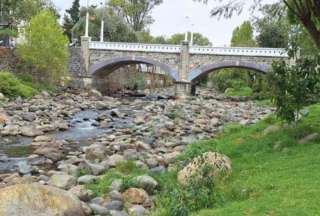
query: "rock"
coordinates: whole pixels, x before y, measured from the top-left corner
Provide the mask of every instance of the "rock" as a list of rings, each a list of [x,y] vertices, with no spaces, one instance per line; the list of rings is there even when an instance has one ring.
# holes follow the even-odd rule
[[[298,141],[299,144],[305,144],[316,141],[319,139],[320,139],[320,134],[318,133],[312,133],[314,134],[307,135],[307,136],[303,138]]]
[[[50,181],[51,185],[64,189],[69,189],[76,184],[76,180],[73,176],[62,173],[56,173],[58,174],[53,174],[50,179]]]
[[[102,93],[95,89],[93,89],[90,91],[91,95],[92,95],[99,98],[99,97],[103,97]]]
[[[96,176],[90,175],[85,175],[80,177],[79,177],[77,181],[79,184],[90,184],[95,182],[98,178]]]
[[[7,187],[0,189],[0,215],[3,216],[65,216],[85,216],[84,212],[81,206],[81,203],[78,198],[67,192],[60,189],[48,186],[44,186],[36,183],[32,184],[21,184]]]
[[[158,182],[150,176],[146,175],[142,176],[139,176],[133,179],[134,182],[136,182],[136,187],[141,188],[142,188],[147,191],[147,192],[152,194],[154,191],[158,186]]]
[[[21,128],[21,135],[23,136],[30,137],[34,137],[38,136],[43,135],[43,132],[42,131],[37,129],[36,127],[32,126],[25,126]]]
[[[231,174],[232,170],[231,165],[231,161],[227,156],[214,152],[208,152],[194,159],[185,167],[178,173],[178,182],[182,185],[187,185],[191,178],[202,178],[201,173],[202,170],[207,166],[209,166],[210,170],[208,174],[209,176],[218,177],[221,175],[225,175],[227,176]]]
[[[108,193],[110,194],[108,194],[110,199],[113,200],[117,200],[122,201],[123,200],[122,195],[119,191],[113,190]]]
[[[123,118],[123,116],[118,109],[112,109],[110,113],[111,116],[114,117],[119,118]]]
[[[106,208],[100,205],[94,203],[90,203],[89,205],[92,210],[95,214],[102,215],[110,215],[110,211]]]
[[[169,153],[164,155],[164,159],[166,164],[169,164],[175,161],[177,157],[182,153],[180,152],[171,152],[173,153]]]
[[[111,216],[130,216],[124,211],[111,210],[110,213]]]
[[[146,206],[150,205],[150,199],[146,191],[142,189],[136,188],[129,188],[129,189],[125,191],[122,195],[125,201],[131,204],[134,204]]]
[[[120,191],[121,188],[123,184],[123,180],[121,179],[117,179],[113,180],[109,188],[111,192],[112,191]]]
[[[73,187],[68,191],[71,193],[76,196],[81,200],[86,202],[89,201],[93,194],[92,191],[86,189],[84,185],[78,185]]]
[[[154,168],[158,166],[158,161],[153,158],[150,158],[146,160],[146,164],[147,164],[149,168]]]
[[[130,208],[129,209],[129,214],[135,216],[144,216],[149,215],[149,211],[142,206],[140,205],[135,205]]]
[[[36,119],[36,115],[34,113],[28,112],[29,113],[25,113],[22,115],[22,119],[25,121],[31,122],[35,120]]]
[[[6,98],[3,93],[0,92],[0,101],[3,100],[7,99]]]
[[[18,168],[18,172],[23,175],[26,175],[31,173],[33,169],[31,165],[26,161],[21,161],[17,163]]]
[[[158,175],[163,174],[166,172],[166,168],[163,166],[157,166],[159,167],[155,167],[151,169],[150,170],[151,173],[156,174]]]
[[[110,108],[108,107],[110,107],[108,103],[101,101],[97,101],[95,105],[96,109],[101,110],[105,110]]]
[[[113,154],[115,155],[110,156],[107,161],[107,165],[110,167],[114,167],[119,163],[124,162],[125,160],[123,156],[118,154]]]
[[[9,117],[4,113],[0,112],[0,125],[4,125],[8,123],[9,121]]]
[[[94,144],[84,148],[85,156],[87,160],[94,161],[100,161],[106,158],[106,147],[98,144]]]
[[[278,131],[282,128],[281,127],[277,125],[270,125],[270,126],[265,129],[264,128],[263,135],[265,136]]]
[[[52,137],[48,136],[38,136],[34,138],[33,142],[48,142],[52,141]]]
[[[106,204],[106,208],[109,210],[116,210],[121,211],[124,207],[124,203],[122,201],[116,200],[112,200],[114,201],[109,202]]]
[[[20,134],[20,130],[19,126],[15,125],[9,125],[5,126],[1,132],[2,135],[5,136],[15,136]]]

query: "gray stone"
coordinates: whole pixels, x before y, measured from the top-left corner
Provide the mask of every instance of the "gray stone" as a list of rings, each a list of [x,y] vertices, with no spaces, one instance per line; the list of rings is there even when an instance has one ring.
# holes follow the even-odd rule
[[[110,210],[116,210],[121,211],[124,207],[124,203],[122,201],[116,200],[112,200],[112,201],[107,203],[106,206],[107,209]]]
[[[142,188],[147,191],[147,192],[152,194],[154,191],[158,186],[158,182],[150,176],[146,175],[142,176],[139,176],[135,178],[134,179],[137,185],[137,187]]]
[[[108,193],[110,194],[108,194],[111,200],[115,200],[122,201],[123,200],[122,195],[119,191],[113,190]]]
[[[26,161],[20,161],[20,163],[19,161],[17,165],[18,167],[18,172],[23,175],[26,175],[31,173],[33,169],[31,165]]]
[[[26,121],[31,122],[35,120],[36,119],[36,115],[33,113],[27,112],[29,113],[25,113],[22,115],[22,119]]]
[[[149,211],[142,206],[140,205],[135,205],[130,208],[129,209],[129,214],[135,216],[145,216],[149,214]]]
[[[21,128],[21,135],[28,137],[36,137],[44,134],[43,133],[42,131],[38,129],[33,126],[25,126]]]
[[[69,189],[76,184],[76,180],[73,176],[62,173],[56,173],[58,174],[53,174],[50,179],[50,181],[51,185],[64,189]]]
[[[95,182],[98,178],[96,176],[90,175],[85,175],[80,177],[79,177],[77,181],[79,184],[90,184]]]
[[[100,205],[94,203],[90,203],[89,205],[92,210],[95,214],[102,215],[106,215],[106,216],[110,214],[110,211],[106,208]]]

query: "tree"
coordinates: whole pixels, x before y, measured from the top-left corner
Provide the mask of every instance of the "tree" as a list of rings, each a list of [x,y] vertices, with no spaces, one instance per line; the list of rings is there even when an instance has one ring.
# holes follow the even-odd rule
[[[66,10],[67,14],[64,15],[63,22],[63,27],[65,31],[65,33],[68,37],[71,42],[72,36],[72,31],[71,31],[74,25],[79,21],[80,17],[80,0],[74,0],[71,8]]]
[[[138,40],[136,33],[125,22],[122,17],[120,17],[115,14],[111,10],[104,8],[100,8],[90,7],[89,9],[90,17],[90,21],[89,30],[92,40],[100,40],[101,23],[101,19],[104,19],[105,24],[104,31],[104,40],[114,42],[137,42]],[[74,37],[78,38],[83,35],[84,35],[85,31],[86,14],[87,8],[81,8],[80,13],[80,18],[78,22],[73,26],[72,30],[74,34]]]
[[[194,45],[203,46],[207,46],[212,44],[208,38],[199,33],[194,33],[193,39],[193,43]],[[171,36],[167,41],[167,43],[172,44],[180,44],[185,38],[185,34],[183,33],[179,33]],[[191,33],[189,32],[188,31],[189,38],[190,40],[190,37]]]
[[[52,83],[57,83],[67,70],[68,64],[69,55],[68,48],[68,42],[67,37],[63,35],[63,30],[60,26],[54,14],[50,11],[46,10],[41,12],[37,15],[31,19],[30,23],[26,26],[25,33],[25,39],[24,43],[19,45],[17,51],[22,60],[28,65],[32,68],[32,74],[37,76],[35,78],[46,80]]]
[[[111,0],[109,4],[117,13],[120,16],[124,17],[125,21],[132,27],[134,31],[140,31],[144,30],[146,26],[147,26],[153,22],[153,20],[150,14],[150,13],[154,8],[155,6],[159,5],[164,1],[162,0]]]
[[[253,28],[250,22],[251,21],[245,21],[242,25],[236,28],[233,32],[233,33],[231,41],[231,46],[246,47],[252,47],[256,46],[256,43],[254,39],[253,38]]]
[[[281,3],[273,3],[275,4],[266,5],[261,8],[260,11],[262,13],[262,17],[256,17],[254,20],[254,25],[256,30],[258,34],[256,38],[257,42],[260,47],[281,48],[287,47],[289,42],[289,33],[291,30],[291,26],[287,17],[287,12],[285,6]]]
[[[270,82],[272,86],[272,97],[276,106],[276,110],[277,116],[289,123],[296,122],[299,118],[300,110],[306,105],[312,102],[314,97],[319,97],[319,92],[320,70],[318,66],[320,63],[320,55],[310,58],[310,57],[299,59],[294,66],[288,65],[285,61],[273,62],[273,72],[270,76]]]
[[[278,0],[285,4],[287,9],[306,29],[312,38],[319,50],[320,48],[320,0]],[[227,18],[232,16],[235,13],[240,14],[245,6],[245,0],[218,0],[226,3],[221,6],[215,7],[211,12],[211,16],[223,16]],[[254,6],[252,6],[253,9],[258,6],[262,5],[263,0],[254,0],[255,2]],[[209,0],[195,0],[207,3]]]

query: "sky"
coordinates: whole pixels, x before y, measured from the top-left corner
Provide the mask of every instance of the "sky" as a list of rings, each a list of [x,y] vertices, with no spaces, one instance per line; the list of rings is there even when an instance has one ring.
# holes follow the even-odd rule
[[[192,0],[164,0],[163,4],[155,8],[152,12],[152,16],[156,22],[149,26],[152,36],[158,36],[162,35],[168,37],[173,34],[189,31],[198,32],[209,38],[214,46],[229,46],[233,30],[242,23],[250,18],[249,10],[244,10],[242,14],[229,19],[219,19],[210,17],[210,11],[214,6],[214,1],[210,4],[206,5]],[[59,11],[62,15],[66,9],[71,7],[73,0],[53,0]],[[90,0],[90,4],[99,4],[103,0]],[[81,0],[80,4],[84,6],[86,5],[86,0]],[[274,0],[269,0],[267,1],[271,2]]]

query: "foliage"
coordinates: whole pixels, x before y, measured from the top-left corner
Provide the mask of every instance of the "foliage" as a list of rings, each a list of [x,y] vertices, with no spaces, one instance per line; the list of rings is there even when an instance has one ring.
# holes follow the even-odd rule
[[[193,33],[193,44],[196,45],[201,46],[205,46],[212,45],[212,44],[209,39],[200,33]],[[166,43],[171,44],[181,44],[181,42],[185,40],[185,34],[183,33],[178,33],[173,35],[168,39],[167,39]],[[188,32],[189,37],[188,39],[190,42],[191,38],[191,32]]]
[[[225,94],[227,96],[235,97],[236,96],[241,96],[248,97],[253,95],[253,92],[251,88],[247,86],[243,87],[238,88],[240,89],[236,89],[230,88],[226,89]]]
[[[121,180],[122,182],[121,190],[122,192],[131,187],[135,186],[136,182],[132,181],[133,178],[147,173],[147,171],[143,169],[137,167],[133,161],[124,161],[126,162],[121,162],[117,164],[115,168],[111,169],[108,170],[97,183],[88,184],[87,187],[91,190],[93,191],[96,196],[100,196],[104,195],[109,192],[109,187],[110,189],[111,183],[115,180]]]
[[[133,30],[138,32],[144,30],[146,26],[147,26],[153,22],[153,20],[150,14],[154,7],[159,5],[164,1],[162,0],[151,0],[147,1],[143,0],[110,0],[109,5],[116,11],[119,16],[123,17],[128,24],[133,28]]]
[[[231,41],[231,46],[244,47],[255,47],[256,45],[256,43],[254,39],[253,38],[253,28],[250,22],[251,21],[245,21],[238,27],[237,27],[234,29]]]
[[[18,53],[24,62],[32,68],[32,73],[38,77],[42,80],[46,80],[52,83],[55,83],[61,79],[65,74],[67,70],[69,55],[68,48],[67,46],[68,42],[67,38],[63,35],[63,31],[59,25],[57,21],[55,16],[49,11],[42,11],[36,16],[31,19],[30,24],[26,27],[25,42],[18,46]]]
[[[16,77],[13,73],[0,71],[0,92],[4,94],[7,98],[8,97],[12,99],[21,96],[19,97],[27,98],[35,95],[38,91],[30,84],[23,81]]]
[[[260,10],[262,17],[258,17],[254,19],[254,24],[258,33],[257,38],[258,45],[261,47],[282,48],[286,48],[288,46],[289,34],[291,29],[287,15],[287,11],[284,5],[279,2],[276,3],[264,5]]]
[[[273,72],[270,76],[270,82],[272,83],[273,89],[272,96],[274,101],[277,108],[277,115],[282,119],[288,122],[288,123],[295,122],[299,119],[300,110],[306,105],[310,103],[315,96],[319,96],[320,74],[320,70],[318,66],[320,62],[320,56],[316,56],[315,58],[306,58],[298,59],[295,65],[289,65],[283,61],[273,63]]]
[[[280,0],[285,5],[287,9],[297,21],[303,25],[310,35],[318,49],[320,49],[320,0]],[[244,0],[220,0],[218,1],[225,3],[216,7],[211,11],[211,16],[216,16],[228,18],[232,17],[235,13],[239,15],[243,10],[246,5]],[[251,8],[253,10],[263,5],[264,0],[254,0],[254,3]],[[210,0],[194,0],[206,3]]]
[[[99,8],[89,7],[90,18],[91,17],[89,28],[90,36],[93,40],[100,41],[101,21],[103,19],[105,24],[104,33],[104,40],[114,42],[134,42],[138,41],[137,36],[133,30],[128,26],[122,18],[113,13],[113,11],[108,9],[103,8]],[[80,13],[80,18],[78,22],[74,25],[71,31],[73,32],[75,38],[79,38],[84,35],[85,31],[86,14],[87,8],[81,8]]]
[[[187,216],[196,211],[206,208],[212,208],[215,203],[214,182],[214,178],[208,175],[208,172],[213,169],[208,164],[200,171],[203,178],[192,178],[188,185],[183,187],[176,182],[176,173],[169,173],[165,175],[167,176],[158,177],[158,179],[162,185],[165,185],[159,194],[157,198],[156,206],[161,208],[161,210],[156,209],[153,216],[159,215],[164,216]],[[160,215],[156,213],[161,212]]]
[[[68,13],[64,15],[63,22],[63,27],[65,31],[65,33],[68,37],[71,42],[72,36],[72,29],[75,24],[79,21],[80,17],[80,0],[74,0],[71,8],[65,11]]]

